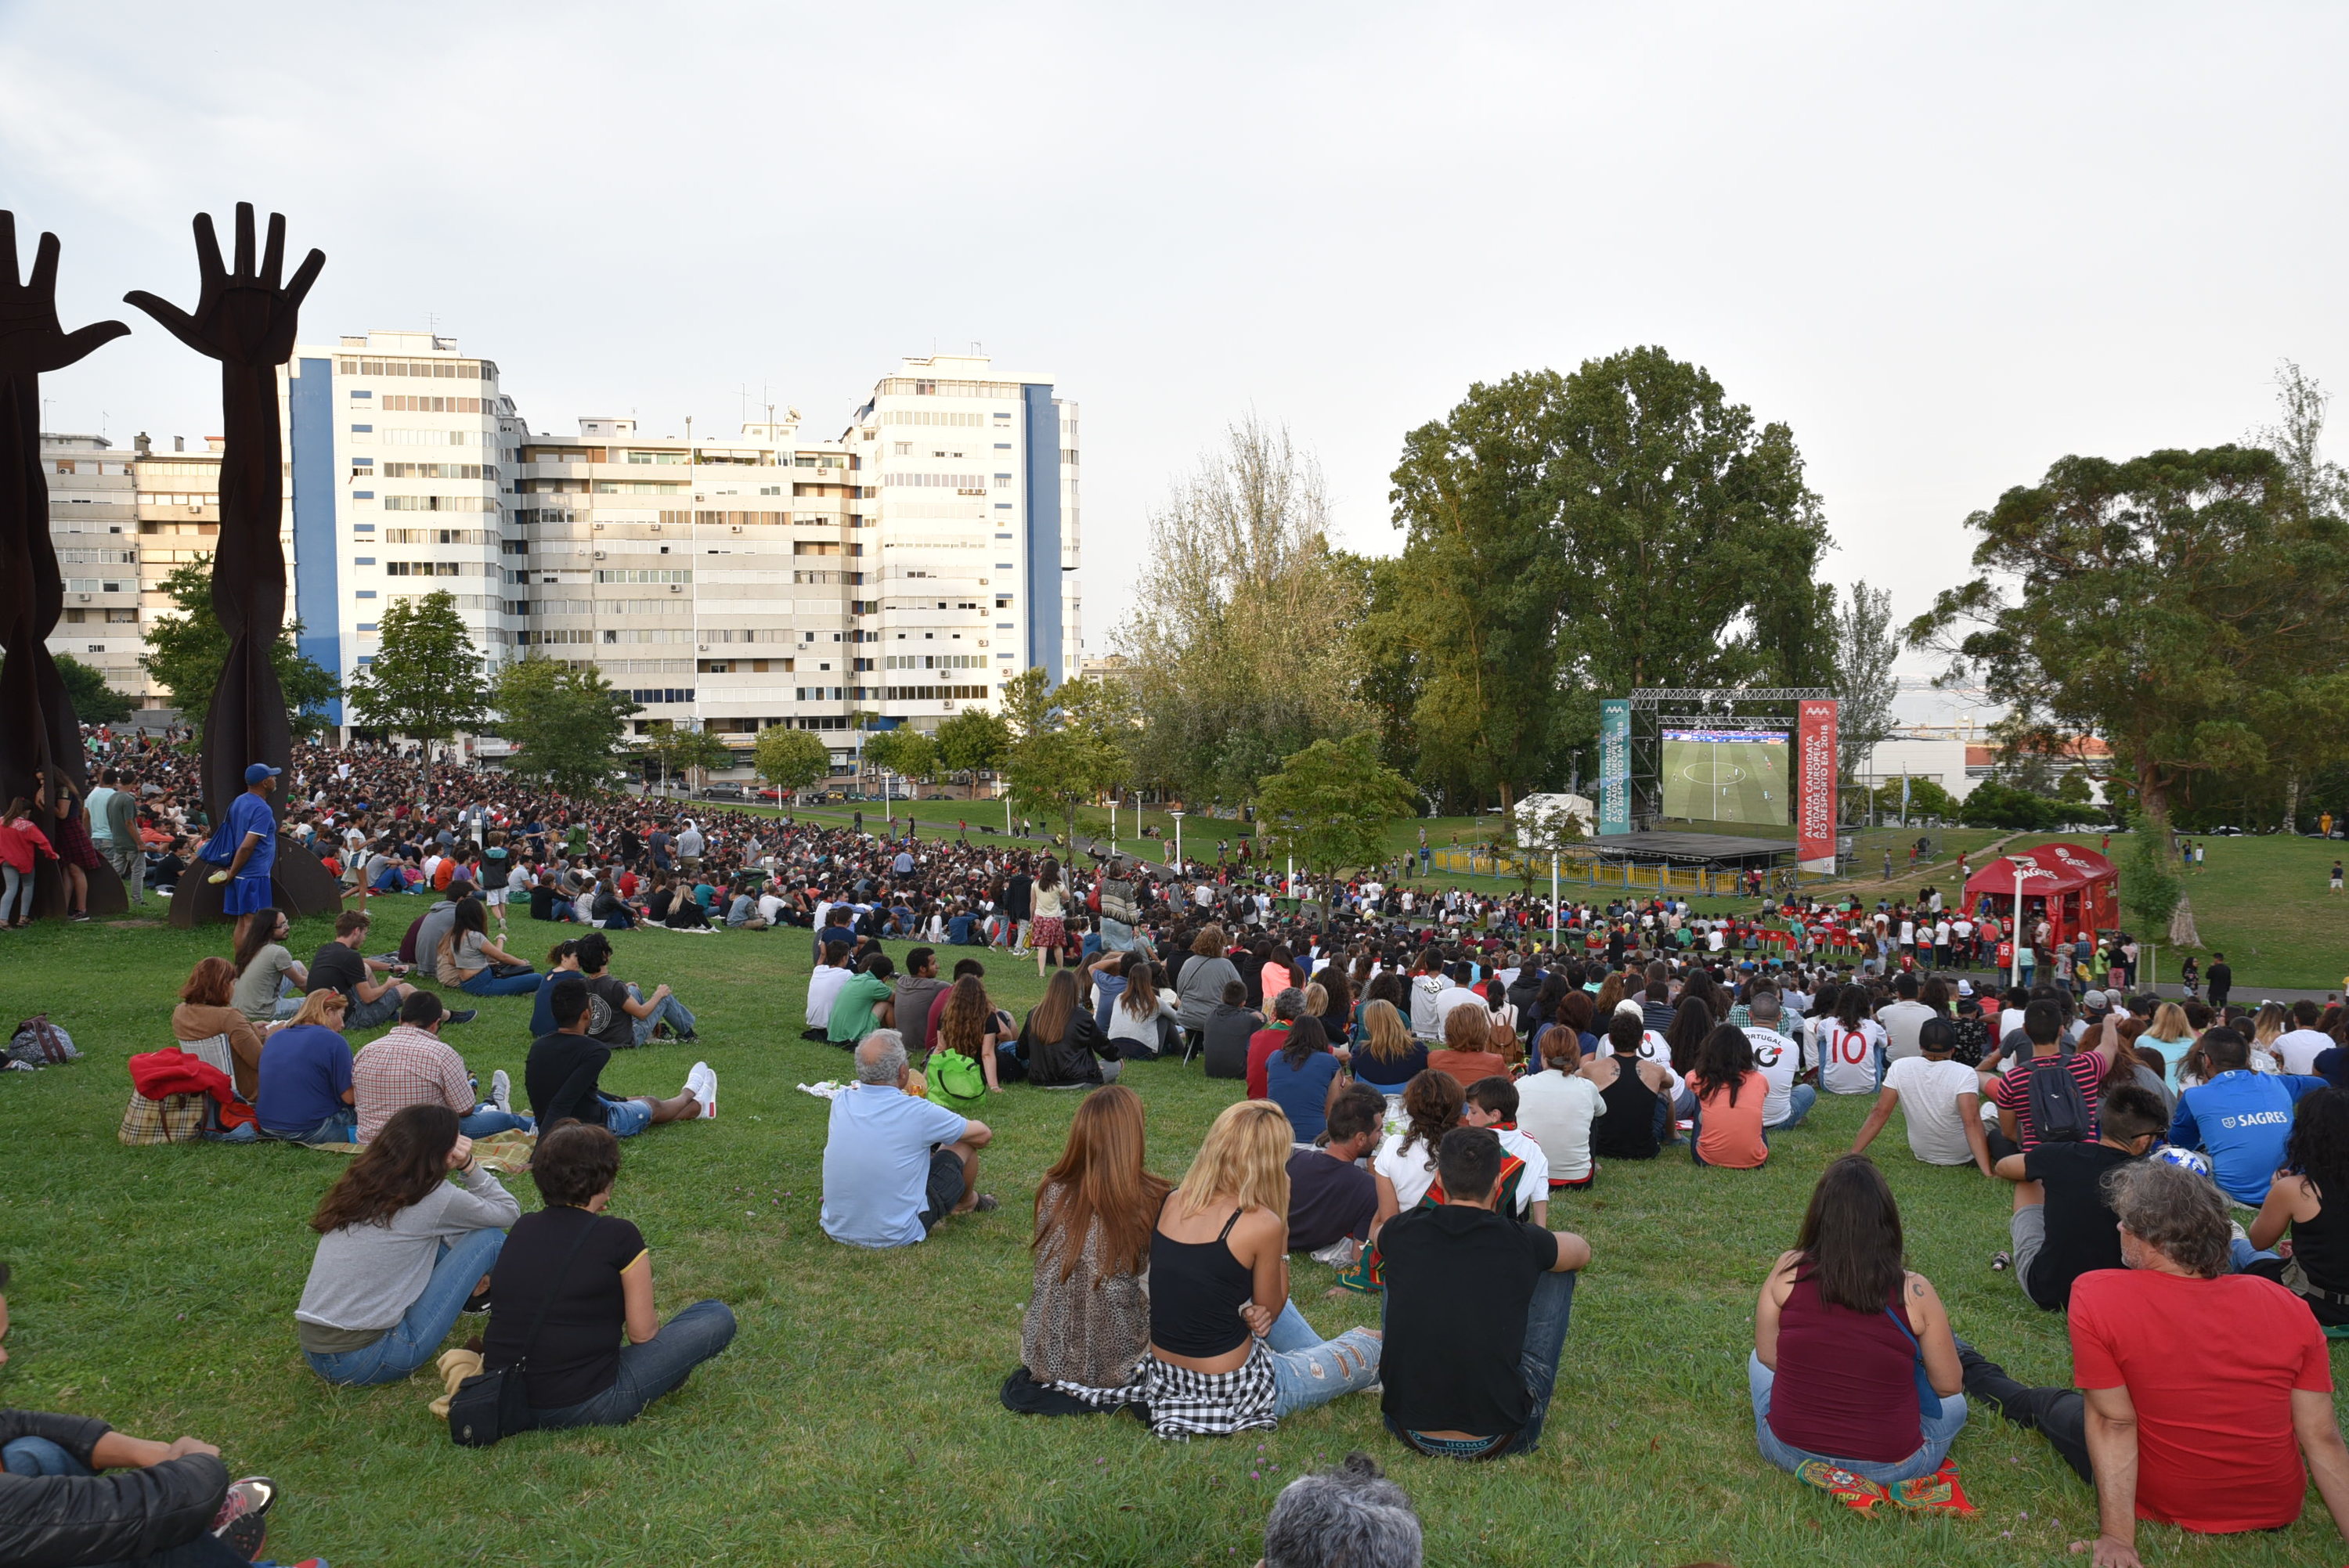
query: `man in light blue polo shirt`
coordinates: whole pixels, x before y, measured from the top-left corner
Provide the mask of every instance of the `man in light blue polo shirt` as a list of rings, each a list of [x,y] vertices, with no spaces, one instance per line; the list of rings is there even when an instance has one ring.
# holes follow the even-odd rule
[[[998,1201],[977,1191],[978,1153],[993,1136],[988,1126],[906,1092],[909,1077],[906,1050],[898,1030],[883,1028],[867,1036],[855,1048],[856,1083],[833,1099],[824,1156],[821,1225],[827,1235],[843,1243],[875,1249],[917,1244],[947,1215],[994,1210]]]
[[[2185,1149],[2199,1148],[2209,1157],[2212,1181],[2236,1202],[2254,1209],[2263,1204],[2275,1173],[2283,1164],[2298,1098],[2328,1085],[2323,1078],[2287,1074],[2260,1074],[2250,1069],[2248,1042],[2234,1029],[2220,1027],[2206,1030],[2199,1042],[2213,1074],[2209,1081],[2181,1092],[2168,1140]]]

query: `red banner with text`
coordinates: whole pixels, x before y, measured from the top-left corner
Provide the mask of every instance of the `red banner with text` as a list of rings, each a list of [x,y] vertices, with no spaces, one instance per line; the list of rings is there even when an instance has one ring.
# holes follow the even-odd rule
[[[1833,871],[1837,851],[1837,704],[1831,700],[1800,702],[1798,709],[1795,792],[1798,861],[1804,869]]]

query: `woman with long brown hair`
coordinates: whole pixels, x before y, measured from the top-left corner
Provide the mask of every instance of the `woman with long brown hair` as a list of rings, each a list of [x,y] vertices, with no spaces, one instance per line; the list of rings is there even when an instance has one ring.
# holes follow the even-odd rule
[[[1091,1011],[1080,1005],[1075,972],[1062,968],[1052,975],[1042,1000],[1031,1010],[1016,1043],[1015,1052],[1031,1083],[1043,1088],[1096,1087],[1115,1078],[1123,1062]]]
[[[1748,1387],[1762,1457],[1789,1472],[1819,1460],[1879,1484],[1914,1480],[1937,1471],[1967,1416],[1960,1357],[1946,1310],[1925,1276],[1907,1271],[1899,1212],[1883,1173],[1862,1154],[1832,1162],[1816,1183],[1794,1249],[1781,1254],[1759,1295]]]
[[[1035,1263],[1030,1301],[1022,1324],[1022,1362],[1030,1377],[1038,1383],[1071,1382],[1098,1387],[1128,1383],[1149,1353],[1150,1323],[1147,1284],[1153,1231],[1172,1184],[1146,1169],[1143,1102],[1130,1088],[1111,1084],[1088,1094],[1076,1109],[1061,1158],[1045,1174],[1037,1191],[1031,1246]]]
[[[306,988],[306,967],[293,958],[284,943],[291,929],[285,913],[271,906],[254,912],[235,944],[233,961],[237,975],[231,1003],[257,1026],[292,1017],[302,1006]]]
[[[476,1162],[455,1112],[444,1106],[419,1104],[398,1109],[344,1171],[321,1202],[309,1224],[321,1237],[295,1316],[299,1342],[313,1370],[331,1383],[350,1387],[402,1379],[431,1358],[463,1310],[486,1311],[489,1274],[521,1209],[493,1175]]]
[[[1001,1021],[978,976],[965,975],[954,982],[941,1011],[936,1040],[937,1049],[955,1051],[969,1058],[980,1068],[988,1091],[1001,1092],[1001,1051],[1007,1043],[1001,1039]],[[1010,1065],[1021,1073],[1025,1068],[1015,1058]]]

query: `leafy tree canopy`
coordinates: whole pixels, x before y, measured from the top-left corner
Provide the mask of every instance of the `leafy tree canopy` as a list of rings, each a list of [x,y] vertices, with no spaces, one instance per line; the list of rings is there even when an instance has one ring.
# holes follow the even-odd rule
[[[1378,760],[1375,738],[1365,732],[1339,740],[1320,739],[1285,759],[1279,770],[1261,780],[1256,798],[1257,830],[1269,852],[1291,855],[1325,881],[1350,868],[1375,865],[1385,860],[1387,824],[1416,809],[1416,794],[1407,780]]]
[[[89,724],[114,724],[127,719],[138,709],[135,699],[109,686],[102,672],[68,655],[55,655],[54,665],[79,720]]]
[[[201,734],[228,654],[230,640],[215,618],[212,603],[212,556],[206,554],[175,568],[160,585],[179,614],[157,617],[147,628],[147,651],[139,661],[159,686],[170,692],[184,720]],[[327,728],[325,709],[343,690],[335,676],[299,653],[297,640],[303,624],[290,623],[271,645],[269,654],[287,705],[292,729],[296,738],[313,738]]]
[[[499,729],[516,748],[505,765],[512,771],[545,779],[567,793],[590,793],[605,788],[620,769],[620,756],[629,717],[642,709],[624,694],[611,687],[598,667],[533,657],[502,665],[492,689]]]
[[[347,693],[354,724],[424,741],[449,742],[461,731],[477,730],[486,720],[491,696],[481,656],[449,591],[440,590],[421,596],[391,599],[384,606],[378,624],[378,645],[373,663],[355,675]]]

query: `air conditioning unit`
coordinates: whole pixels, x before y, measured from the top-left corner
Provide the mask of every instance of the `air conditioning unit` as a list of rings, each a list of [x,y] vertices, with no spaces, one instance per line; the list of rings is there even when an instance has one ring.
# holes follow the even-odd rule
[[[674,593],[681,592],[683,584],[676,583],[668,584],[668,591]]]
[[[606,552],[600,550],[593,552],[594,559],[598,560],[603,560],[606,558]]]
[[[738,534],[743,532],[743,525],[737,524],[735,525],[730,525],[730,531]]]

